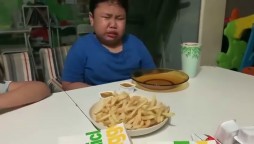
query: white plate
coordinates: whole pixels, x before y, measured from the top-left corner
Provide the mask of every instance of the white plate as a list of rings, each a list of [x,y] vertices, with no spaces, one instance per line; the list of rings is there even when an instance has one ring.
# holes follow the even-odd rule
[[[159,129],[166,124],[169,119],[170,118],[166,118],[165,120],[158,124],[147,128],[143,128],[135,130],[127,130],[128,135],[131,136],[138,136],[148,134],[153,132]],[[97,123],[95,120],[95,118],[94,111],[98,111],[102,105],[101,102],[103,101],[98,101],[100,102],[95,103],[90,109],[89,113],[91,118],[92,123],[98,128],[100,129],[104,129],[108,127],[105,126],[101,123]]]

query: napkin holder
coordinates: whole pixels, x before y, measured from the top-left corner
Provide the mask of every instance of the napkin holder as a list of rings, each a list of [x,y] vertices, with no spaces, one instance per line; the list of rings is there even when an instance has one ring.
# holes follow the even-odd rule
[[[239,127],[236,123],[235,120],[231,120],[229,121],[223,122],[217,129],[216,133],[215,134],[215,138],[220,142],[223,144],[233,144],[235,140],[234,138],[238,133]]]

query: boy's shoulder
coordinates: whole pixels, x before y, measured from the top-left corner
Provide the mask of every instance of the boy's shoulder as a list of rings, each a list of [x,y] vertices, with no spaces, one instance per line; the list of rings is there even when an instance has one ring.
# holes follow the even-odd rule
[[[81,36],[78,37],[76,41],[72,44],[72,46],[70,50],[75,51],[83,51],[87,49],[90,49],[90,47],[94,46],[95,41],[96,43],[95,37],[93,33],[88,33],[88,34]]]
[[[78,40],[81,41],[85,41],[83,40],[88,41],[89,41],[93,39],[94,39],[95,36],[94,33],[88,33],[88,34],[80,36],[79,36]]]
[[[129,42],[133,43],[134,42],[138,42],[138,43],[142,41],[136,36],[132,34],[125,34],[124,39],[124,41],[128,43]]]
[[[96,39],[94,34],[92,33],[88,33],[88,34],[81,36],[79,36],[75,43],[73,44],[75,45],[79,45],[77,46],[83,45],[81,46],[87,45],[85,46],[93,44],[93,42],[96,42]]]

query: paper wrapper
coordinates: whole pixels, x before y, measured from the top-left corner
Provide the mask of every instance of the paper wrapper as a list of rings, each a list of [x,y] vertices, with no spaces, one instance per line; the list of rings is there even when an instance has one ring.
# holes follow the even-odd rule
[[[83,134],[82,135],[64,136],[59,138],[57,144],[132,144],[132,142],[128,135],[124,126],[123,123],[121,124],[119,124],[113,127],[101,130],[97,130],[87,131]]]
[[[216,144],[216,141],[214,140],[210,140],[208,141],[195,141],[197,142],[191,141],[176,141],[162,142],[154,142],[156,141],[147,143],[145,144]]]
[[[119,144],[132,144],[132,142],[128,135],[127,134],[126,130],[123,123],[116,125],[112,127],[106,129],[94,131],[90,131],[85,133],[85,140],[84,144]]]

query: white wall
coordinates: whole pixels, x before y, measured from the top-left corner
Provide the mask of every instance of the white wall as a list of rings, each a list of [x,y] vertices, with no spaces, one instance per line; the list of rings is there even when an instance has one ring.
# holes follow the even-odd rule
[[[172,21],[172,27],[169,27],[169,32],[168,39],[169,40],[164,42],[164,49],[162,61],[161,66],[164,67],[174,69],[181,69],[181,44],[184,42],[198,42],[199,22],[200,17],[200,13],[201,1],[204,1],[202,0],[181,0],[181,4],[184,4],[185,6],[178,9],[176,18]]]
[[[216,65],[216,58],[219,52],[220,52],[222,40],[223,33],[223,29],[225,13],[226,4],[226,0],[201,0],[201,9],[200,18],[199,37],[199,41],[202,45],[202,52],[201,65]]]

